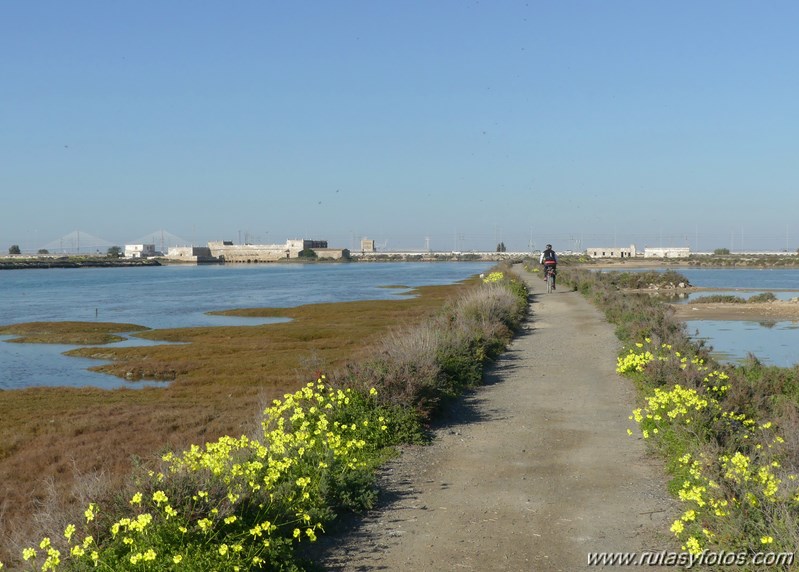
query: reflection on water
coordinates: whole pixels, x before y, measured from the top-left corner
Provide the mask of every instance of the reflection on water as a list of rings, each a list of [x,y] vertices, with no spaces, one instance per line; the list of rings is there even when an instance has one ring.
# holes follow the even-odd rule
[[[120,387],[136,388],[154,386],[164,386],[165,382],[144,380],[131,383],[113,376],[88,370],[89,367],[108,363],[101,360],[61,355],[66,351],[73,349],[75,346],[56,344],[5,343],[14,336],[0,336],[0,344],[2,344],[3,370],[0,379],[0,390],[20,388],[19,380],[24,380],[26,386],[46,386],[51,387],[69,385],[93,386],[104,389],[112,389]],[[141,345],[154,343],[147,340],[135,340]],[[69,382],[77,377],[81,380],[78,385]]]
[[[691,320],[687,322],[689,332],[696,331],[695,338],[704,340],[718,352],[714,357],[725,363],[741,363],[751,354],[758,358],[762,363],[784,367],[790,367],[799,362],[799,323],[784,320],[765,319],[758,321],[731,321]],[[797,296],[797,291],[763,290],[710,290],[698,292],[693,292],[674,302],[690,304],[705,296],[726,295],[735,296],[746,300],[770,291],[779,300],[794,300]]]
[[[688,333],[695,339],[703,340],[714,349],[713,355],[720,361],[726,363],[740,363],[751,353],[763,363],[783,367],[790,367],[799,363],[799,323],[788,321],[766,322],[715,320],[688,320],[686,324]]]
[[[168,382],[153,380],[137,380],[133,382],[102,373],[90,371],[89,367],[101,365],[109,362],[101,360],[62,355],[77,346],[58,344],[46,344],[6,342],[16,336],[1,335],[0,340],[0,354],[3,364],[0,374],[0,390],[18,388],[23,386],[70,386],[75,385],[99,387],[103,389],[157,387],[164,387]],[[209,316],[207,320],[201,318],[198,325],[227,326],[255,325],[286,322],[290,318],[252,318],[233,316]],[[184,343],[145,339],[131,335],[123,340],[103,345],[101,347],[137,347]],[[127,334],[117,333],[123,336]]]
[[[714,357],[725,363],[737,363],[745,360],[750,353],[766,364],[784,367],[791,367],[799,362],[799,324],[795,322],[766,320],[760,321],[732,321],[690,320],[686,322],[688,333],[695,339],[701,339],[714,348]],[[753,296],[771,291],[778,300],[791,300],[799,298],[799,268],[774,269],[754,268],[704,268],[682,267],[672,268],[687,278],[692,286],[709,289],[696,292],[682,292],[674,294],[653,291],[651,295],[672,303],[690,303],[703,296],[716,295],[733,295],[747,300]],[[636,270],[651,270],[664,271],[668,269],[656,267]],[[637,271],[631,268],[624,271]]]

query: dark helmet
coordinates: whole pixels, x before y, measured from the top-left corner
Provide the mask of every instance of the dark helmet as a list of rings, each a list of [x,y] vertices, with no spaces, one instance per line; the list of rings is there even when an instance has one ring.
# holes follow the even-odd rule
[[[552,245],[551,244],[547,244],[546,247],[548,249],[552,249]]]

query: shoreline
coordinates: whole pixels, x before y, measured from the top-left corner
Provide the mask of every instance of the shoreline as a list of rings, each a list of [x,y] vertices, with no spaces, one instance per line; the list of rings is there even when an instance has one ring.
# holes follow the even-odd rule
[[[797,301],[785,300],[776,300],[769,302],[745,303],[728,303],[724,302],[704,303],[695,303],[687,302],[670,304],[676,318],[684,321],[693,320],[715,320],[763,322],[786,321],[799,322],[799,298]],[[646,268],[666,268],[678,271],[688,268],[710,268],[729,269],[731,265],[708,265],[686,260],[627,260],[615,262],[605,261],[594,264],[582,264],[582,268],[621,271]],[[764,288],[715,288],[696,286],[689,286],[684,288],[666,289],[649,289],[631,290],[631,292],[654,294],[681,294],[701,292],[735,291],[740,292],[762,292]],[[770,270],[776,267],[759,264],[739,264],[732,267]],[[787,289],[781,288],[774,291],[799,293],[799,289]],[[796,265],[781,266],[776,269],[795,269]]]
[[[60,258],[48,258],[34,259],[28,258],[17,260],[5,258],[0,260],[0,270],[42,269],[53,268],[81,268],[90,267],[94,268],[119,267],[140,267],[161,266],[161,263],[156,260],[148,259],[116,259],[104,257],[62,257]]]

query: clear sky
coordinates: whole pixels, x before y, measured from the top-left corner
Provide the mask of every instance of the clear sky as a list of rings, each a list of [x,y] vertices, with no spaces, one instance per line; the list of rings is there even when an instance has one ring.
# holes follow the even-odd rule
[[[167,242],[223,240],[281,243],[290,238],[327,239],[331,246],[350,248],[367,236],[386,249],[493,250],[501,240],[509,250],[527,250],[551,241],[557,250],[598,246],[689,246],[693,249],[797,249],[799,235],[799,2],[791,1],[446,0],[204,1],[8,0],[0,3],[0,251],[18,243],[24,250],[64,247],[80,231],[84,249],[167,236]]]

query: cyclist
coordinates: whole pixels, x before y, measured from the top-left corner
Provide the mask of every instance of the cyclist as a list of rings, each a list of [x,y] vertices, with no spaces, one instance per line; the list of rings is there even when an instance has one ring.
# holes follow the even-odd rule
[[[544,280],[546,280],[547,270],[551,268],[553,275],[553,289],[555,289],[555,276],[557,264],[557,257],[555,252],[553,249],[551,244],[547,244],[545,250],[541,253],[539,262],[542,264],[544,270],[543,275]]]

